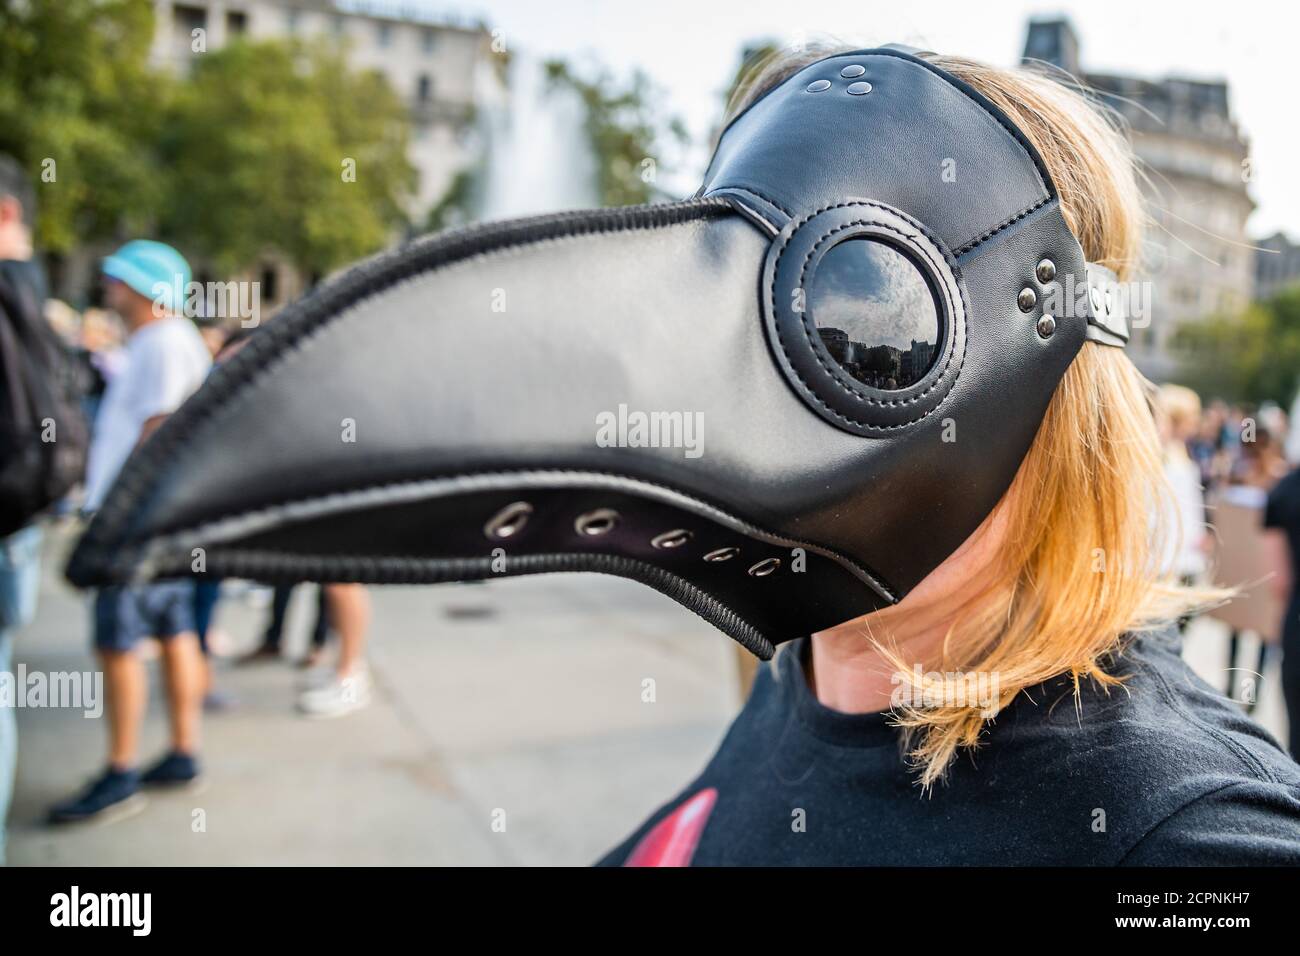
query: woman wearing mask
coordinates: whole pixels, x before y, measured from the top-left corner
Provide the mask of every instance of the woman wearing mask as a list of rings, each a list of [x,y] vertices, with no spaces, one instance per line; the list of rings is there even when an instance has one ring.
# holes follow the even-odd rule
[[[784,646],[759,675],[751,697],[703,773],[602,861],[610,865],[919,864],[1243,864],[1300,862],[1300,771],[1265,733],[1182,664],[1174,621],[1216,595],[1176,585],[1165,555],[1194,551],[1203,522],[1189,520],[1182,550],[1148,386],[1122,350],[1087,341],[1062,379],[1013,485],[981,527],[899,604]],[[1064,215],[1088,259],[1128,279],[1138,258],[1141,211],[1128,145],[1089,100],[1044,73],[993,68],[970,60],[923,53],[924,58],[989,98],[1032,141],[1060,193]],[[772,61],[733,96],[732,119],[827,50]]]

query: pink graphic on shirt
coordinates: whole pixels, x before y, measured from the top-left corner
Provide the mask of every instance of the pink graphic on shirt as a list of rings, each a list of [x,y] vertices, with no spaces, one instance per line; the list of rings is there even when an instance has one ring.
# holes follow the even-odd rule
[[[692,796],[652,828],[630,853],[623,866],[629,867],[682,867],[689,866],[717,798],[716,788],[707,788]]]

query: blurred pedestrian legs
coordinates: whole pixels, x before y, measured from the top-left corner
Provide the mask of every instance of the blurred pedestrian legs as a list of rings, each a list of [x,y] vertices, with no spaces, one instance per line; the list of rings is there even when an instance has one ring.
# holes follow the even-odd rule
[[[0,540],[0,678],[7,674],[12,681],[12,662],[13,644],[16,632],[34,617],[39,583],[41,530],[34,524]],[[0,701],[0,865],[4,864],[7,815],[11,798],[17,754],[17,734],[14,705],[7,701]]]
[[[321,586],[327,601],[330,619],[340,638],[340,653],[335,667],[322,685],[308,688],[299,695],[298,708],[308,717],[339,717],[363,708],[370,703],[371,682],[365,654],[371,611],[369,596],[364,586],[359,584],[328,584]]]

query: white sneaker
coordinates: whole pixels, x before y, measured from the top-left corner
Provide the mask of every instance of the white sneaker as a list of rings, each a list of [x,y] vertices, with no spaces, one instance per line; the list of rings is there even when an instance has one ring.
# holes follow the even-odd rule
[[[322,664],[299,672],[296,681],[298,692],[303,693],[324,688],[339,681],[337,672],[333,664]]]
[[[370,704],[371,684],[367,668],[358,668],[346,677],[337,677],[322,686],[305,690],[298,696],[298,708],[306,716],[316,718],[340,717],[362,709]]]

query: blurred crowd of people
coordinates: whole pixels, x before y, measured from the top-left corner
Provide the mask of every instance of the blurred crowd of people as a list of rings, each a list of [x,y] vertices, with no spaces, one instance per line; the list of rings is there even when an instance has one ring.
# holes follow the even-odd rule
[[[1237,591],[1231,603],[1214,613],[1230,627],[1227,693],[1234,693],[1233,673],[1244,670],[1252,687],[1280,649],[1283,694],[1291,727],[1300,726],[1300,594],[1296,587],[1300,560],[1300,400],[1289,412],[1272,403],[1249,408],[1216,400],[1204,405],[1193,390],[1169,383],[1158,390],[1156,409],[1164,449],[1165,471],[1177,513],[1170,524],[1180,532],[1165,550],[1166,569],[1189,583],[1211,584]],[[1245,631],[1252,631],[1261,648],[1251,666],[1238,669],[1238,644]],[[1291,731],[1291,755],[1300,760],[1300,733]]]
[[[103,308],[74,309],[46,296],[46,281],[31,243],[36,199],[30,181],[15,161],[0,155],[0,304],[5,362],[0,387],[1,484],[5,499],[0,521],[0,672],[11,672],[12,634],[35,614],[41,545],[40,512],[49,510],[70,520],[87,519],[98,509],[128,458],[203,382],[210,372],[241,349],[252,329],[218,316],[200,326],[186,316],[179,295],[191,284],[191,266],[175,248],[148,239],[128,241],[101,262]],[[189,786],[201,779],[200,744],[202,713],[235,705],[215,687],[211,636],[224,582],[208,578],[187,578],[99,589],[91,599],[90,632],[106,686],[107,761],[88,786],[50,809],[51,824],[110,818],[140,809],[143,788]],[[371,607],[361,585],[321,585],[311,649],[301,663],[309,670],[296,699],[299,710],[309,717],[343,716],[367,705],[370,696],[365,650]],[[149,693],[144,651],[157,641],[167,700],[170,743],[167,751],[142,768],[138,746]],[[17,746],[13,707],[0,707],[0,863]],[[237,663],[279,660],[292,587],[274,588],[270,619],[258,647]],[[338,635],[333,663],[325,664],[329,634]]]
[[[1209,570],[1214,549],[1214,506],[1219,500],[1264,510],[1270,491],[1290,472],[1291,462],[1300,463],[1300,433],[1292,436],[1292,416],[1273,403],[1251,408],[1215,400],[1204,406],[1196,392],[1183,386],[1168,383],[1158,388],[1156,404],[1157,420],[1164,449],[1166,472],[1177,513],[1170,522],[1180,532],[1177,541],[1168,541],[1167,568],[1183,579],[1197,579]],[[1286,449],[1294,447],[1295,454],[1289,458]]]
[[[1186,441],[1187,453],[1197,466],[1202,487],[1209,493],[1228,487],[1252,488],[1267,492],[1289,471],[1288,460],[1300,463],[1300,428],[1294,435],[1290,415],[1284,410],[1271,402],[1254,409],[1215,400],[1209,403],[1192,424],[1193,431]]]

